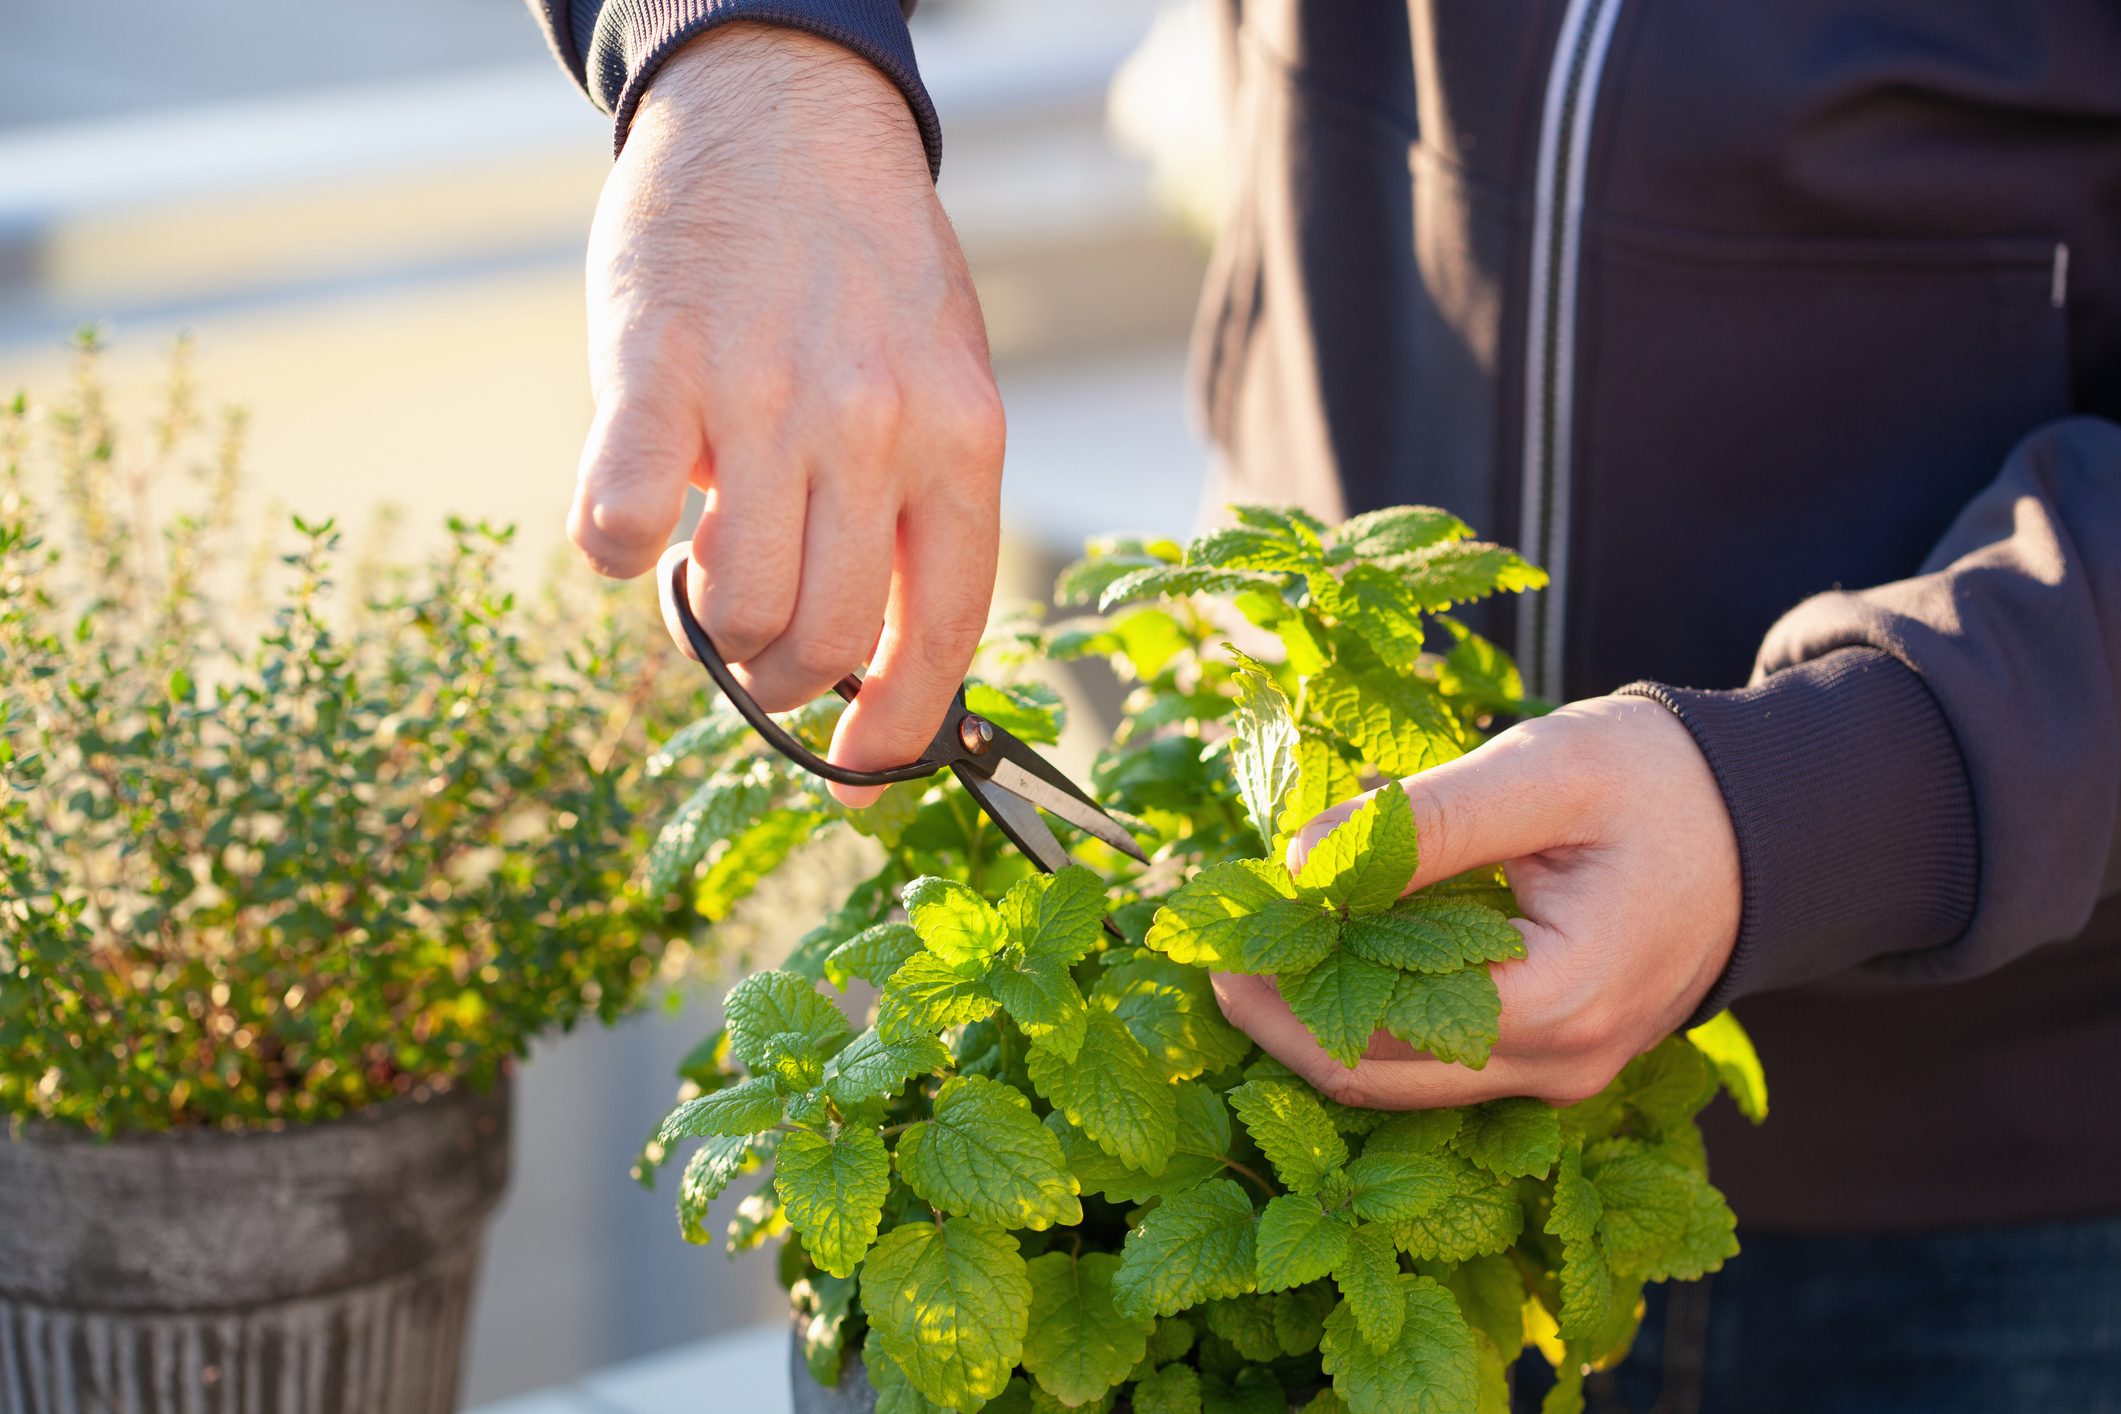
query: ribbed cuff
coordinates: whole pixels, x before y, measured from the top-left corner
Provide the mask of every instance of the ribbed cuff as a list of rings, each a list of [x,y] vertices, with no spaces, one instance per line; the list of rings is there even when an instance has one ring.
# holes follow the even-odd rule
[[[1697,691],[1636,682],[1620,692],[1659,701],[1682,720],[1703,752],[1731,811],[1743,872],[1741,925],[1732,958],[1690,1026],[1745,995],[1789,987],[1845,971],[1876,957],[1943,946],[1963,932],[1973,914],[1979,869],[1975,814],[1963,758],[1940,708],[1922,679],[1895,657],[1871,648],[1844,648],[1774,673],[1742,691]]]
[[[936,112],[919,73],[900,0],[606,0],[595,20],[592,39],[584,46],[586,83],[599,103],[614,115],[614,151],[622,149],[633,116],[653,76],[665,59],[691,38],[719,26],[738,21],[760,22],[800,30],[835,42],[869,60],[900,88],[914,116],[933,176],[940,170],[941,136]]]

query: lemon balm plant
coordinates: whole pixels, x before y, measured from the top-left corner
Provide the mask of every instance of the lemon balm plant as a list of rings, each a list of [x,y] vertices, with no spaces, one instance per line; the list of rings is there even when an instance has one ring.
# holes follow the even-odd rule
[[[1404,506],[1329,527],[1296,512],[1239,506],[1235,526],[1192,542],[1108,540],[1063,574],[1059,594],[1100,614],[990,643],[989,664],[1102,656],[1137,684],[1092,777],[1105,804],[1130,814],[1151,861],[1143,867],[1092,840],[1056,875],[1038,876],[948,781],[900,786],[857,825],[881,844],[882,865],[785,965],[738,983],[647,1158],[695,1138],[677,1199],[685,1235],[703,1241],[706,1205],[737,1181],[756,1182],[730,1231],[738,1248],[779,1236],[810,1378],[827,1387],[848,1379],[853,1351],[884,1414],[1129,1406],[1135,1412],[1506,1410],[1512,1363],[1533,1343],[1558,1371],[1549,1410],[1579,1408],[1583,1372],[1626,1351],[1646,1282],[1703,1275],[1736,1251],[1731,1215],[1711,1183],[1694,1117],[1722,1082],[1755,1118],[1765,1110],[1759,1067],[1735,1022],[1724,1017],[1639,1057],[1598,1097],[1562,1109],[1529,1097],[1402,1116],[1347,1108],[1317,1093],[1223,1021],[1210,988],[1212,970],[1270,974],[1323,1047],[1350,1067],[1380,1029],[1442,1059],[1481,1068],[1495,1040],[1499,1003],[1489,967],[1524,955],[1507,880],[1498,870],[1455,878],[1402,899],[1421,845],[1397,778],[1464,753],[1502,715],[1530,711],[1508,658],[1447,611],[1493,593],[1537,587],[1541,572],[1439,510]],[[701,782],[658,846],[661,883],[696,874],[708,905],[836,815],[814,783],[765,754],[721,705],[667,746],[660,765],[691,763]],[[976,686],[979,703],[1027,741],[1056,738],[1059,703],[1026,687]],[[1290,835],[1316,812],[1387,780],[1291,874],[1282,862]],[[1270,664],[1225,643],[1238,614],[1281,647]],[[857,1028],[832,998],[859,978],[876,988],[873,1018]],[[837,705],[804,712],[797,729],[822,740]]]

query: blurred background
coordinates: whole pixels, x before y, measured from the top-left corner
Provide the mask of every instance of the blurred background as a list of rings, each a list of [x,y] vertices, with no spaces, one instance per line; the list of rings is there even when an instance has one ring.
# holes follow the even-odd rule
[[[519,523],[522,567],[539,568],[558,552],[577,453],[588,419],[580,265],[584,233],[610,157],[610,128],[558,71],[519,0],[99,0],[94,5],[0,1],[0,392],[56,393],[70,372],[69,331],[100,324],[121,409],[153,402],[175,337],[191,332],[205,394],[250,409],[252,494],[264,503],[364,526],[380,504],[396,505],[413,542],[450,512]],[[1192,4],[1121,0],[922,0],[914,41],[946,128],[942,191],[979,281],[1010,421],[1001,596],[1034,599],[1084,536],[1107,528],[1182,533],[1196,512],[1206,457],[1189,426],[1183,380],[1185,339],[1205,255],[1203,213],[1213,207],[1214,59]],[[704,1337],[779,1320],[783,1301],[764,1253],[735,1262],[678,1240],[670,1179],[653,1194],[627,1181],[627,1164],[671,1098],[674,1062],[716,1021],[717,977],[699,977],[677,1007],[542,1045],[521,1078],[515,1185],[490,1239],[465,1395],[476,1406]],[[815,920],[752,918],[754,957],[770,957]]]

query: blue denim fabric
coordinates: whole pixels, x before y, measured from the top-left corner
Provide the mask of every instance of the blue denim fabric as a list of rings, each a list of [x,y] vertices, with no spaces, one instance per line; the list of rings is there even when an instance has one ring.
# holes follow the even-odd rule
[[[1587,1401],[1592,1414],[2117,1414],[2121,1414],[2121,1219],[1945,1233],[1839,1236],[1742,1235],[1743,1255],[1706,1281],[1652,1291],[1636,1346],[1622,1366],[1592,1379]],[[1519,1367],[1516,1409],[1532,1412],[1550,1379],[1536,1354]]]

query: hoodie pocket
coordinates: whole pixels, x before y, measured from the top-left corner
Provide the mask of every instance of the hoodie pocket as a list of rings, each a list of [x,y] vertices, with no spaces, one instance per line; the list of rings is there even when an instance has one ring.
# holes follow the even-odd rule
[[[1806,596],[1838,586],[1862,587],[1912,575],[1963,505],[1994,477],[2010,447],[2040,424],[2071,412],[2066,249],[2053,239],[1817,240],[1723,238],[1598,223],[1590,229],[1582,292],[1572,525],[1571,690],[1599,690],[1640,675],[1715,687],[1744,682],[1758,641],[1777,617]]]

